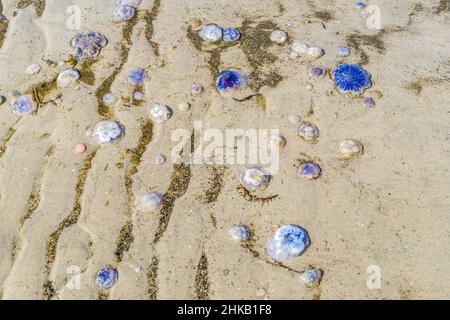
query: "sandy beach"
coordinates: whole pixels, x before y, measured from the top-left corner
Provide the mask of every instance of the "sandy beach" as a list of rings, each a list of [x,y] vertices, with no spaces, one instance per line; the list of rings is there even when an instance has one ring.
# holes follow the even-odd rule
[[[0,164],[0,299],[450,299],[450,226],[449,219],[450,161],[450,2],[445,0],[372,0],[365,3],[379,15],[379,28],[370,28],[371,13],[365,15],[349,0],[233,0],[142,0],[130,21],[113,21],[116,0],[0,0]],[[245,164],[173,162],[174,131],[192,134],[179,153],[185,156],[198,147],[199,123],[203,132],[224,132],[228,129],[276,129],[287,140],[266,189],[252,194],[242,187],[239,178]],[[296,224],[308,231],[311,245],[300,256],[285,262],[274,261],[267,252],[267,242],[281,225]],[[370,74],[372,85],[359,97],[339,93],[329,74],[342,63],[359,65]],[[84,31],[96,31],[108,40],[94,60],[75,60],[71,39]],[[246,89],[225,97],[215,88],[216,77],[225,69],[238,70],[249,77]],[[212,24],[239,29],[241,38],[233,42],[205,43],[198,34],[203,25]],[[125,130],[119,141],[100,145],[93,136],[97,122],[117,120]],[[346,160],[339,154],[339,142],[350,138],[360,142],[365,151],[359,158]],[[108,291],[96,286],[96,273],[105,266],[115,269],[119,277]],[[314,60],[292,54],[292,45],[299,42],[324,49],[324,55]],[[18,95],[29,95],[37,109],[23,117],[13,112],[12,104]],[[302,285],[299,276],[307,268],[318,268],[324,272],[320,284],[312,288]],[[300,123],[313,123],[321,131],[316,143],[307,143],[297,134]],[[320,177],[308,182],[297,174],[300,163],[315,162],[322,170]],[[165,199],[157,210],[145,210],[139,205],[143,195],[155,191]],[[60,87],[57,83],[58,74],[71,67],[81,75],[75,86]],[[157,122],[148,111],[155,103],[171,107],[173,115],[167,121]],[[230,229],[238,223],[248,226],[250,239],[238,242],[230,236]],[[128,75],[138,67],[148,75],[142,85],[131,85]],[[272,30],[285,30],[289,39],[280,45],[270,40]],[[316,66],[322,66],[327,74],[324,78],[311,78],[307,71]],[[118,98],[111,106],[104,103],[103,98],[109,91]],[[346,57],[338,55],[338,48],[344,46],[352,52]],[[376,105],[369,108],[362,103],[365,97],[373,98]],[[193,84],[203,86],[203,93],[192,94]],[[38,73],[26,72],[31,64],[40,65]],[[77,143],[87,147],[80,154],[73,151]],[[293,114],[300,117],[298,125],[288,120]],[[166,158],[165,163],[154,163],[158,154]],[[135,91],[143,94],[142,100],[132,96]]]

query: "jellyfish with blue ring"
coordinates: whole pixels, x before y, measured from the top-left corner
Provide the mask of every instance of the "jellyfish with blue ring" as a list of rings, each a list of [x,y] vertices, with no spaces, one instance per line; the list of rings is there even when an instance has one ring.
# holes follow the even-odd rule
[[[335,82],[337,89],[342,93],[349,93],[355,96],[361,95],[364,91],[372,86],[370,74],[364,69],[360,66],[355,64],[342,64],[335,68],[332,72],[332,78]]]
[[[233,70],[224,70],[219,73],[219,74],[216,81],[216,87],[219,92],[224,93],[228,92],[235,89],[239,89],[245,87],[247,83],[246,76],[241,73],[237,71]]]

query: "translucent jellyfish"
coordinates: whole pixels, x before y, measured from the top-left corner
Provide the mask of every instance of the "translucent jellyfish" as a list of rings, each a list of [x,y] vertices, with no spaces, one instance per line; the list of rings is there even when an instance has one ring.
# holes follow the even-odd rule
[[[123,137],[125,129],[119,122],[112,120],[105,120],[107,121],[102,121],[98,123],[95,127],[93,131],[93,136],[97,141],[98,143],[103,144],[113,143]]]
[[[319,67],[314,67],[310,69],[308,73],[310,78],[320,78],[318,79],[325,77],[327,73],[326,69],[322,67],[318,66]]]
[[[309,83],[306,83],[305,85],[305,89],[309,91],[312,91],[314,87],[313,84]]]
[[[136,8],[132,6],[126,5],[118,5],[120,6],[116,6],[116,7],[113,14],[113,19],[116,21],[127,21],[133,18],[134,17],[136,12]]]
[[[30,95],[22,95],[12,101],[12,104],[13,112],[20,116],[24,115],[29,114],[35,110],[36,108]]]
[[[78,70],[72,68],[68,68],[59,73],[58,77],[57,78],[57,84],[58,88],[63,88],[71,86],[75,86],[80,78],[80,74]]]
[[[210,24],[203,26],[199,32],[199,37],[205,41],[212,42],[216,42],[222,39],[223,35],[223,31],[221,27],[220,27],[215,24]]]
[[[108,93],[106,93],[103,97],[103,103],[108,106],[115,104],[117,100],[117,96],[110,92]]]
[[[299,55],[302,55],[306,53],[309,47],[308,45],[302,42],[296,41],[294,42],[293,42],[291,46],[291,50]]]
[[[29,75],[34,75],[40,72],[41,70],[41,66],[38,64],[31,64],[27,67],[26,72]]]
[[[356,2],[355,6],[356,8],[361,10],[365,8],[366,8],[366,4],[363,2]]]
[[[279,150],[283,149],[286,145],[287,143],[286,139],[281,135],[276,134],[272,134],[269,140],[269,145],[271,149],[276,150],[278,149]]]
[[[365,97],[362,101],[362,103],[365,107],[370,108],[375,107],[376,105],[376,104],[375,100],[371,97]]]
[[[338,50],[338,55],[341,57],[345,57],[349,56],[351,52],[349,48],[347,47],[339,47]]]
[[[276,43],[281,44],[285,43],[288,39],[288,36],[286,32],[282,30],[277,29],[272,31],[270,37],[271,41]]]
[[[238,89],[242,88],[246,86],[247,82],[246,76],[241,73],[237,71],[231,70],[224,70],[222,71],[221,71],[217,78],[216,83],[216,87],[219,92],[224,93],[228,92],[231,90]]]
[[[240,36],[241,36],[239,30],[235,28],[227,28],[223,30],[223,40],[227,42],[231,42],[239,40]]]
[[[244,169],[244,171],[240,177],[240,182],[243,187],[250,192],[258,190],[262,190],[266,189],[272,177],[264,169],[257,167],[249,167]]]
[[[142,92],[136,91],[138,92],[134,92],[133,95],[133,99],[137,101],[140,101],[144,99],[144,94]]]
[[[314,125],[310,123],[304,123],[299,127],[298,132],[299,136],[305,140],[305,141],[312,142],[316,142],[319,136],[319,129]]]
[[[106,46],[108,40],[101,34],[96,32],[92,32],[88,31],[83,33],[77,34],[71,41],[71,46],[76,49],[75,59],[91,59],[97,56],[102,48]]]
[[[306,51],[307,56],[311,59],[317,59],[323,56],[325,53],[323,49],[318,47],[308,47]]]
[[[301,117],[298,115],[289,115],[288,118],[289,123],[294,124],[292,125],[296,125],[300,123],[301,121]]]
[[[163,203],[163,196],[160,194],[155,192],[151,192],[141,197],[141,204],[144,209],[149,210],[155,210],[161,207]]]
[[[363,153],[363,146],[360,142],[353,140],[343,140],[339,145],[339,151],[341,155],[344,159],[351,159],[356,158],[362,155]]]
[[[358,65],[352,64],[342,64],[335,68],[332,72],[332,77],[339,92],[344,93],[350,93],[356,96],[361,94],[367,89],[371,87],[371,81],[370,76],[368,72]]]
[[[300,276],[300,282],[305,286],[309,288],[311,288],[318,287],[323,276],[323,271],[320,269],[312,268],[304,271]]]
[[[307,249],[310,244],[310,240],[307,231],[299,226],[295,225],[284,225],[277,230],[274,237],[268,240],[266,246],[267,252],[272,259],[276,261],[288,261],[300,255]]]
[[[191,90],[191,94],[196,95],[201,94],[203,91],[204,90],[202,86],[197,84],[193,84],[195,85],[192,85]]]
[[[147,73],[142,69],[140,67],[129,72],[128,77],[129,82],[132,84],[137,86],[142,85],[147,77]]]
[[[156,155],[154,159],[154,163],[157,165],[161,165],[165,163],[166,161],[166,157],[164,155],[160,154],[159,154],[157,155]]]
[[[250,237],[250,233],[249,229],[246,225],[240,224],[236,225],[235,225],[231,228],[230,233],[233,239],[237,241],[247,241]]]
[[[118,274],[117,270],[111,267],[104,267],[98,271],[95,277],[95,282],[98,287],[103,290],[107,290],[113,287],[116,283],[118,279]]]
[[[179,110],[185,112],[183,111],[188,111],[190,108],[191,107],[189,103],[187,102],[182,102],[178,104],[178,108]]]
[[[171,118],[173,113],[172,109],[167,106],[158,103],[153,105],[150,109],[150,114],[154,121],[158,123],[162,123],[170,119]]]
[[[321,175],[321,168],[317,164],[310,162],[301,165],[298,170],[298,174],[302,177],[307,180],[311,180],[316,179]]]

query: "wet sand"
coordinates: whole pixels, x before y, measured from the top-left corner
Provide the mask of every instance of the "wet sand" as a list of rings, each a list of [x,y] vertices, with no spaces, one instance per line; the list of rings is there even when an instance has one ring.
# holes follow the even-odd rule
[[[450,6],[447,1],[369,1],[381,7],[382,30],[368,30],[364,19],[352,1],[336,0],[319,1],[267,0],[230,1],[144,0],[135,19],[120,23],[112,23],[114,1],[62,0],[1,0],[0,10],[6,18],[0,22],[0,95],[8,98],[0,107],[0,297],[8,299],[449,299],[450,229],[448,218],[450,179],[449,164],[449,94]],[[260,201],[239,188],[238,173],[242,166],[174,164],[170,161],[172,132],[180,127],[192,132],[194,121],[202,121],[204,128],[256,128],[279,129],[288,144],[280,154],[280,169],[261,196],[271,201]],[[109,43],[92,63],[76,63],[81,75],[79,90],[55,88],[59,60],[73,66],[71,40],[79,31],[66,28],[67,6],[80,6],[82,29],[104,33]],[[308,69],[316,64],[331,69],[342,62],[359,63],[372,74],[373,86],[365,95],[379,96],[376,107],[368,109],[361,105],[361,99],[339,94],[329,79],[309,80]],[[283,264],[274,263],[265,253],[265,243],[280,225],[297,224],[307,229],[311,238],[311,246],[302,256]],[[234,99],[221,97],[213,85],[219,71],[228,68],[240,69],[249,75],[249,94]],[[268,36],[275,27],[287,31],[290,43],[297,40],[324,48],[327,54],[315,62],[289,56],[289,46],[271,43]],[[235,43],[210,46],[201,42],[197,34],[200,25],[208,23],[238,27],[243,38]],[[104,119],[116,119],[126,126],[126,136],[116,144],[99,146],[85,131]],[[20,118],[12,112],[8,95],[11,90],[31,93],[38,106],[37,112]],[[286,120],[293,113],[318,126],[321,134],[317,144],[307,144],[298,137],[296,128]],[[144,68],[150,77],[142,88],[146,101],[137,104],[129,100],[134,88],[127,80],[128,72],[137,67]],[[296,176],[295,167],[304,158],[314,159],[324,170],[321,178],[308,184]],[[350,161],[340,160],[337,148],[340,140],[357,139],[364,145],[364,157]],[[93,280],[97,271],[106,265],[118,268],[119,280],[110,291],[100,291]],[[147,212],[135,205],[140,196],[153,190],[162,193],[166,199],[160,211]],[[309,290],[299,283],[299,273],[311,265],[325,272],[319,288]],[[147,106],[160,102],[174,108],[173,118],[162,124],[151,122]],[[241,245],[230,237],[229,229],[239,222],[251,227],[252,238]],[[379,266],[382,278],[380,290],[367,288],[367,267]],[[102,104],[103,94],[112,91],[122,98],[112,109]],[[38,75],[27,75],[25,69],[33,62],[43,66]],[[337,47],[347,45],[353,53],[347,58],[337,57]],[[189,90],[194,82],[203,85],[205,92],[194,97]],[[84,142],[88,148],[84,155],[73,154],[73,146]],[[170,160],[156,167],[153,159],[160,152]],[[68,287],[79,270],[81,274],[79,289]],[[188,112],[177,111],[180,101],[192,104]],[[307,82],[315,84],[312,92],[304,89]],[[264,289],[265,295],[257,296],[258,289]]]

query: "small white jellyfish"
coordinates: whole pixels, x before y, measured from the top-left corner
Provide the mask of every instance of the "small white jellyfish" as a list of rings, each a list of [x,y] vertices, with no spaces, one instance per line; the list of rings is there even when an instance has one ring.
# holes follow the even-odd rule
[[[186,102],[182,102],[178,104],[178,108],[179,110],[184,112],[189,110],[190,108],[190,104]]]
[[[343,140],[339,145],[339,151],[343,159],[353,159],[358,157],[362,155],[363,153],[363,146],[360,142],[353,140]]]
[[[72,68],[68,68],[59,73],[58,77],[57,78],[57,84],[58,88],[63,88],[71,86],[71,87],[75,86],[77,82],[80,78],[80,74],[78,70]]]
[[[236,225],[235,225],[231,228],[230,233],[233,239],[237,241],[247,241],[250,237],[250,233],[249,229],[246,225],[240,224]]]
[[[274,236],[268,240],[266,246],[267,252],[272,259],[276,261],[288,261],[300,255],[308,248],[310,244],[310,240],[307,231],[299,226],[295,225],[284,225],[277,230]]]
[[[116,7],[113,14],[113,20],[116,21],[126,21],[130,20],[134,17],[136,12],[136,8],[132,6],[126,5],[118,5],[120,6],[116,6]]]
[[[312,91],[314,87],[313,84],[309,83],[306,83],[305,85],[305,89],[309,91]]]
[[[270,148],[274,150],[279,150],[283,149],[286,145],[286,139],[282,136],[277,134],[273,134],[270,138],[269,143]]]
[[[161,207],[163,203],[163,196],[160,194],[155,192],[151,192],[141,197],[141,204],[144,209],[153,211]]]
[[[311,59],[317,59],[323,56],[325,53],[323,49],[318,47],[309,47],[306,52],[307,56]]]
[[[199,34],[200,38],[208,42],[216,42],[222,39],[223,35],[223,29],[217,25],[215,24],[209,24],[202,27],[198,34]]]
[[[302,55],[306,54],[307,51],[309,47],[308,45],[304,43],[299,41],[294,41],[296,42],[293,42],[290,48],[292,52],[299,54],[297,55]]]
[[[13,112],[19,116],[21,116],[29,114],[33,112],[36,108],[35,104],[33,102],[31,95],[23,95],[13,99],[11,103],[13,110]]]
[[[322,278],[323,274],[323,272],[321,269],[311,268],[312,269],[308,269],[301,274],[300,277],[300,282],[305,286],[309,288],[311,288],[318,287]]]
[[[299,136],[303,139],[308,142],[316,142],[319,136],[319,129],[314,125],[310,123],[304,123],[299,127],[298,132]]]
[[[266,189],[272,177],[263,169],[259,167],[247,167],[244,171],[240,177],[240,183],[247,191],[252,192],[258,190],[262,190]]]
[[[142,92],[138,91],[136,92],[134,92],[133,95],[133,99],[137,101],[140,101],[144,99],[144,94]]]
[[[258,288],[256,291],[256,296],[260,298],[266,295],[266,290],[263,288]]]
[[[94,129],[92,134],[99,144],[107,144],[112,143],[118,140],[123,137],[124,133],[124,128],[119,122],[112,120],[105,120],[107,121],[102,121],[97,124]]]
[[[166,161],[166,157],[164,155],[160,154],[159,154],[157,155],[156,155],[154,159],[154,163],[157,165],[161,165],[165,163]]]
[[[350,55],[351,53],[350,49],[347,47],[339,47],[338,50],[338,55],[341,57],[346,57]]]
[[[158,123],[162,123],[170,119],[173,113],[173,111],[167,106],[158,103],[153,105],[150,109],[150,114],[154,121]]]
[[[31,64],[27,67],[26,72],[29,75],[33,75],[38,74],[41,70],[41,66],[38,64]]]
[[[117,99],[117,96],[114,94],[110,92],[108,93],[106,93],[103,97],[103,102],[106,106],[110,106],[116,103]]]
[[[201,94],[203,91],[204,90],[202,86],[197,84],[193,84],[195,85],[192,85],[191,90],[191,94],[196,95]]]
[[[288,36],[286,32],[282,30],[278,29],[271,31],[270,40],[275,43],[282,44],[284,43],[288,40]]]

